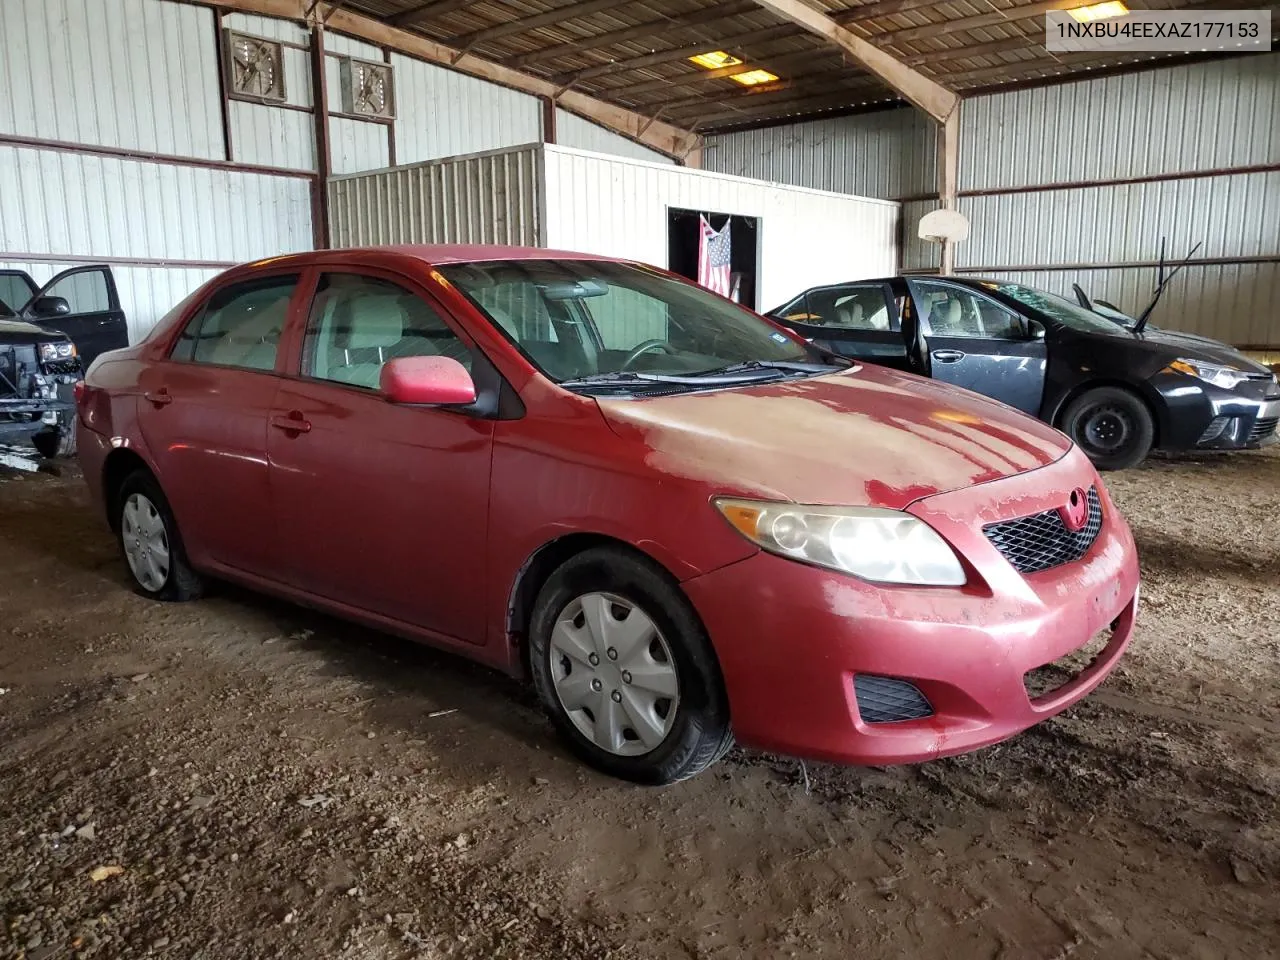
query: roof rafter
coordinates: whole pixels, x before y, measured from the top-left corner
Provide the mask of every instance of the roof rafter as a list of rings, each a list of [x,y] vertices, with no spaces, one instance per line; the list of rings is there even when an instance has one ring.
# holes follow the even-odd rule
[[[506,22],[450,38],[449,43],[462,48],[470,48],[479,44],[512,35],[630,4],[633,0],[586,0],[549,10],[543,13]]]
[[[754,0],[759,6],[844,49],[867,70],[875,74],[909,101],[941,124],[958,108],[959,98],[955,93],[848,30],[829,17],[799,0]],[[1079,2],[1079,0],[1054,0],[1054,2]]]

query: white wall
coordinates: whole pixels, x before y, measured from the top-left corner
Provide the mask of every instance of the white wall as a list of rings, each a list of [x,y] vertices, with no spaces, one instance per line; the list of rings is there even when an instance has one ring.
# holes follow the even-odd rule
[[[211,10],[187,5],[143,0],[0,0],[0,133],[201,158],[226,159],[221,128],[219,92]],[[143,37],[153,37],[158,42],[142,47]]]
[[[675,165],[676,161],[665,154],[648,148],[608,129],[562,109],[556,108],[555,141],[558,145],[652,162]]]
[[[541,104],[535,97],[431,64],[398,54],[393,54],[392,63],[396,73],[397,103],[396,136],[397,163],[406,164],[485,151],[538,141],[541,136]]]
[[[310,36],[308,31],[289,21],[229,12],[223,16],[223,27],[237,32],[282,42],[282,61],[285,83],[285,104],[298,109],[234,99],[229,102],[233,160],[242,163],[312,171],[316,169],[314,114],[310,112],[314,107],[309,47]]]
[[[899,204],[761,182],[681,167],[654,164],[555,147],[545,147],[545,246],[635,259],[665,267],[668,263],[668,206],[759,218],[760,247],[759,306],[767,310],[812,285],[892,274],[896,271]]]

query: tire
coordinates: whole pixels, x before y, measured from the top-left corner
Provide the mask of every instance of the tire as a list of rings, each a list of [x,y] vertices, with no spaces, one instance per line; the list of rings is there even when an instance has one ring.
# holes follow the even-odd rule
[[[123,556],[136,592],[150,599],[169,602],[181,602],[197,599],[204,594],[203,580],[190,566],[173,513],[158,483],[148,471],[138,469],[124,480],[114,500],[116,524]],[[167,563],[161,561],[155,547],[162,543],[167,550]]]
[[[1138,465],[1149,453],[1155,440],[1155,425],[1151,412],[1141,398],[1129,390],[1118,387],[1096,387],[1086,391],[1068,405],[1061,419],[1061,428],[1080,447],[1099,470],[1122,470]]]
[[[74,456],[77,449],[77,439],[74,425],[68,425],[60,422],[58,427],[40,432],[32,436],[32,443],[40,455],[46,459],[67,458]]]
[[[676,584],[656,565],[623,549],[602,546],[573,556],[550,576],[537,597],[529,628],[530,664],[533,683],[541,703],[572,752],[588,764],[612,776],[646,785],[664,785],[690,778],[715,763],[733,745],[727,698],[715,653],[695,612]],[[607,639],[599,643],[587,622],[588,613],[603,627]]]

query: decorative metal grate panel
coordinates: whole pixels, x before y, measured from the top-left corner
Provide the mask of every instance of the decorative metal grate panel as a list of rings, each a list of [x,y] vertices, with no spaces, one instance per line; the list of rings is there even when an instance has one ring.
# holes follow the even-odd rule
[[[1068,530],[1059,511],[1055,509],[1012,520],[985,525],[983,531],[987,538],[1015,568],[1024,573],[1035,573],[1079,560],[1086,554],[1098,536],[1102,522],[1102,508],[1096,488],[1091,487],[1087,493],[1088,517],[1084,526],[1077,532]]]

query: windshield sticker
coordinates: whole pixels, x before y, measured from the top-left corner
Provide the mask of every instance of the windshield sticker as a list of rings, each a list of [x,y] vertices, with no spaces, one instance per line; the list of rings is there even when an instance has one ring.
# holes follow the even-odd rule
[[[785,344],[788,342],[788,338],[784,335],[778,332],[775,332],[770,335],[773,340],[779,343]]]

